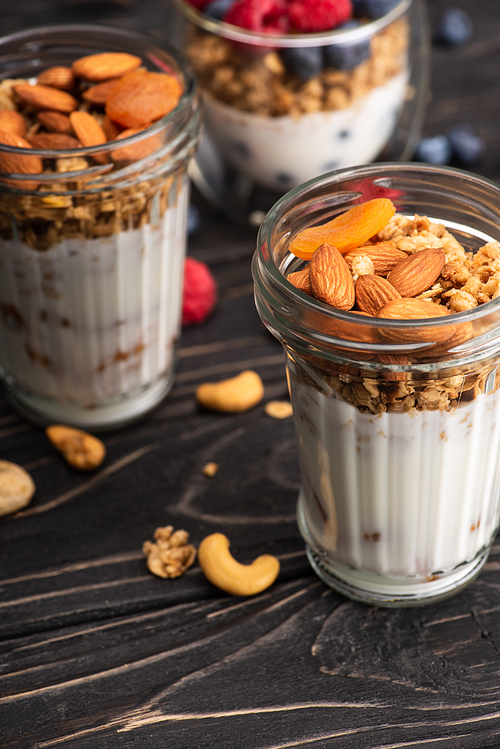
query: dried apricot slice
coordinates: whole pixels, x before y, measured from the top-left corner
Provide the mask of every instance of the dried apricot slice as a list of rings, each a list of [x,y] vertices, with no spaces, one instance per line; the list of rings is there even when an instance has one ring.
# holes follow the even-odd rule
[[[378,198],[354,206],[334,219],[322,225],[309,228],[298,234],[291,242],[288,249],[295,255],[304,259],[309,259],[317,248],[324,242],[334,246],[343,254],[362,245],[381,230],[395,213],[395,208],[391,200],[384,198]]]
[[[106,103],[106,113],[111,120],[126,128],[139,128],[157,120],[171,111],[177,104],[182,93],[182,86],[175,77],[162,73],[143,71],[134,71],[123,76],[111,90]]]

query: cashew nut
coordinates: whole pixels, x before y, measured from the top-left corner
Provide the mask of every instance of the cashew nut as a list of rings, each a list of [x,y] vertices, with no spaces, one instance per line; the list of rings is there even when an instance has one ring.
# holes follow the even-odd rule
[[[26,470],[20,466],[9,461],[0,460],[0,516],[10,514],[18,511],[24,508],[30,502],[35,490],[35,485],[32,478]]]
[[[259,593],[269,587],[276,579],[280,569],[280,564],[277,558],[268,554],[259,556],[249,565],[242,564],[236,561],[229,551],[230,543],[228,538],[222,533],[213,533],[202,540],[198,550],[198,559],[203,572],[209,581],[217,587],[231,594],[239,596],[247,596]]]
[[[264,387],[260,376],[252,370],[245,370],[235,377],[214,383],[203,383],[196,389],[196,398],[199,404],[208,409],[219,411],[236,413],[246,411],[255,406],[261,401],[264,395]]]
[[[106,452],[104,444],[96,437],[82,430],[60,425],[53,425],[46,428],[46,433],[49,439],[56,449],[60,451],[68,463],[76,469],[84,471],[90,471],[99,467],[105,458]]]

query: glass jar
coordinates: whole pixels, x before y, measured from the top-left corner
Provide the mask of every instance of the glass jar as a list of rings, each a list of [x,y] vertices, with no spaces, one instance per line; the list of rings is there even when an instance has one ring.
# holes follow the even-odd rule
[[[305,263],[288,251],[289,242],[303,229],[329,220],[354,204],[376,197],[391,198],[398,214],[413,220],[416,215],[445,226],[466,250],[476,253],[487,243],[500,241],[500,186],[485,179],[453,168],[389,163],[344,170],[309,182],[287,194],[272,208],[261,227],[253,263],[256,305],[263,322],[284,347],[296,431],[302,486],[298,501],[298,522],[312,567],[327,584],[353,599],[384,606],[409,606],[435,601],[459,591],[477,575],[484,564],[498,528],[500,505],[500,296],[478,306],[443,317],[416,320],[384,319],[334,309],[299,290],[284,277]],[[500,258],[500,248],[495,243],[476,257],[486,270],[475,291],[488,282],[488,263]],[[445,233],[441,230],[426,240],[440,247]]]
[[[102,52],[125,52],[141,58],[145,70],[169,75],[179,82],[183,90],[176,107],[145,130],[129,129],[121,137],[96,146],[67,145],[64,149],[36,145],[30,150],[0,143],[0,163],[4,165],[29,153],[43,162],[33,175],[4,168],[0,178],[0,362],[10,401],[25,417],[39,424],[59,422],[93,430],[116,427],[137,419],[159,403],[171,387],[174,375],[175,348],[180,332],[189,184],[187,169],[200,135],[200,108],[194,76],[184,59],[175,51],[141,35],[104,26],[74,25],[40,28],[0,38],[0,109],[13,109],[16,101],[11,83],[35,82],[40,73],[50,68],[69,68],[77,58]],[[45,105],[21,109],[30,126],[26,137],[37,132]],[[103,111],[96,104],[96,117],[105,127]]]
[[[184,21],[184,33],[176,31],[176,35],[197,73],[204,106],[205,130],[191,173],[194,182],[209,201],[236,217],[257,225],[275,201],[293,187],[323,173],[376,160],[409,160],[417,144],[429,95],[429,33],[424,3],[419,0],[401,0],[385,16],[372,20],[353,21],[333,31],[308,34],[273,35],[256,33],[217,20],[199,12],[185,0],[175,0]],[[303,52],[308,55],[306,63],[296,58]]]

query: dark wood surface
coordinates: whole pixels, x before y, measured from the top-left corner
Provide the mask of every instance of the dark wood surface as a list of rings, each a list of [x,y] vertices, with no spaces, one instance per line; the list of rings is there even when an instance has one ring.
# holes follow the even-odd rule
[[[193,393],[199,382],[231,376],[248,367],[257,370],[264,380],[267,400],[287,397],[281,346],[263,329],[254,307],[250,266],[256,232],[231,223],[194,195],[202,213],[202,229],[189,245],[189,254],[210,264],[219,284],[220,300],[216,313],[202,326],[183,330],[176,383],[170,395],[155,412],[135,426],[102,436],[109,452],[102,468],[91,476],[75,473],[54,453],[43,432],[20,419],[3,400],[0,404],[0,457],[21,464],[32,474],[37,486],[36,498],[23,514],[0,521],[0,745],[4,749],[33,747],[215,749],[362,748],[437,747],[444,749],[500,747],[500,542],[496,543],[483,573],[468,589],[448,601],[414,610],[381,610],[354,603],[328,589],[310,570],[294,518],[299,479],[292,421],[271,420],[260,406],[243,415],[216,415],[198,410]],[[471,43],[459,49],[433,48],[433,93],[424,128],[428,135],[445,131],[456,121],[476,125],[488,148],[476,171],[497,180],[500,175],[500,10],[497,0],[457,0],[473,17],[476,29]],[[264,551],[278,555],[282,570],[276,583],[261,595],[244,600],[221,593],[205,580],[197,564],[177,580],[162,580],[149,574],[140,548],[158,525],[187,528],[195,545],[212,530],[227,533],[236,558],[245,563]],[[94,21],[159,33],[169,25],[169,5],[163,0],[105,3],[34,0],[0,0],[1,33],[53,22]],[[209,459],[220,463],[220,473],[210,481],[200,469]],[[449,2],[429,0],[431,24]]]

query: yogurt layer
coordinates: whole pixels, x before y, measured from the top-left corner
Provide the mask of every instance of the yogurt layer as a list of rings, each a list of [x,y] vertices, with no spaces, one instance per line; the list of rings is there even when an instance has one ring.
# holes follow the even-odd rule
[[[337,169],[370,162],[377,157],[391,136],[404,100],[408,78],[407,70],[403,70],[385,84],[371,89],[368,94],[355,100],[351,106],[340,110],[315,112],[295,117],[290,116],[268,117],[238,110],[204,93],[205,124],[207,134],[228,163],[262,187],[281,191],[289,189],[320,174]]]
[[[97,238],[64,238],[45,251],[36,251],[20,240],[0,240],[0,358],[6,380],[13,379],[18,389],[27,391],[29,402],[53,418],[66,416],[77,423],[91,424],[94,408],[113,404],[111,420],[129,413],[135,395],[171,376],[173,365],[175,341],[179,337],[187,205],[189,198],[189,185],[186,175],[180,175],[172,189],[175,199],[160,217],[139,227]]]
[[[376,416],[361,412],[334,394],[327,395],[291,377],[290,381],[303,484],[302,512],[307,530],[319,547],[327,551],[333,561],[354,571],[394,578],[411,583],[426,583],[473,560],[491,544],[499,523],[498,497],[500,490],[500,433],[496,425],[500,417],[500,391],[479,394],[474,400],[452,411],[418,411],[410,413],[382,413]]]

